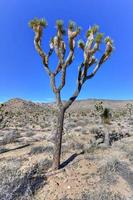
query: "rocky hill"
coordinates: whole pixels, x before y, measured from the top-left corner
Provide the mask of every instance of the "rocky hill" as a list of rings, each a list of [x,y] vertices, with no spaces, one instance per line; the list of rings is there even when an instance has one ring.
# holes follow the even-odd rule
[[[1,128],[32,128],[44,126],[44,123],[49,123],[50,117],[54,111],[52,107],[46,104],[40,105],[42,104],[37,104],[30,101],[26,101],[21,99],[12,99],[0,105],[0,116],[1,122],[0,124]]]
[[[3,128],[41,128],[46,127],[46,126],[51,124],[51,118],[53,122],[53,118],[55,120],[54,116],[56,113],[56,107],[55,103],[51,104],[43,103],[35,103],[17,98],[16,99],[12,99],[4,103],[0,104],[0,127]],[[96,102],[101,101],[101,100],[97,100],[94,99],[90,100],[82,100],[74,102],[72,106],[69,109],[67,113],[69,113],[73,115],[75,112],[80,114],[84,112],[85,113],[91,115],[95,107]],[[127,103],[132,103],[132,101],[120,101],[106,100],[102,100],[104,104],[104,106],[109,108],[113,111],[120,112],[128,112],[126,107]]]

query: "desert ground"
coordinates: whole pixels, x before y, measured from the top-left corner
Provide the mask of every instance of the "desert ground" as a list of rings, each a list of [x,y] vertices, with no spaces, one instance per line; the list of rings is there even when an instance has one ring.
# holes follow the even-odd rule
[[[0,104],[0,200],[87,200],[133,200],[133,112],[127,108],[127,104],[133,104],[133,101],[97,100],[94,99],[77,101],[70,107],[65,116],[62,149],[62,162],[60,170],[53,173],[51,169],[52,163],[53,145],[56,122],[56,107],[55,103],[36,103],[16,98]],[[99,113],[95,108],[95,103],[102,101],[104,108],[109,108],[111,115],[109,124],[104,124]],[[106,146],[105,139],[106,132],[109,134],[110,144]]]

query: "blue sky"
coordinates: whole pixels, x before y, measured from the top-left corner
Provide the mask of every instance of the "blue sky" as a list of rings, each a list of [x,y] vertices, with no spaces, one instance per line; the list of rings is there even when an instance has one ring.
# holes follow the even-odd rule
[[[32,31],[28,26],[28,21],[35,17],[45,17],[47,20],[49,25],[44,36],[43,46],[46,51],[48,50],[48,42],[50,38],[55,32],[55,23],[56,19],[63,19],[66,26],[70,19],[76,21],[82,28],[82,32],[79,38],[85,39],[84,34],[89,26],[95,24],[99,24],[101,31],[105,33],[105,35],[110,35],[115,42],[115,50],[110,59],[103,65],[94,78],[88,81],[83,88],[79,97],[81,99],[94,98],[117,99],[133,99],[133,33],[133,0],[66,0],[34,0],[30,1],[24,0],[0,0],[0,78],[0,103],[9,99],[17,97],[35,101],[54,101],[54,95],[51,90],[48,77],[43,68],[40,58],[34,48],[33,41],[33,37],[34,35]],[[73,92],[76,86],[76,78],[78,66],[82,60],[82,54],[77,52],[74,63],[68,70],[66,87],[62,90],[62,98],[65,99],[69,98]],[[52,68],[56,65],[54,57],[51,62]]]

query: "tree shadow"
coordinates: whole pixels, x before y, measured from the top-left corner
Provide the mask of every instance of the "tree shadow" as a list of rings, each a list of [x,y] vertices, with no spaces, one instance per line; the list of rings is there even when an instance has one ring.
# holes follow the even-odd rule
[[[84,151],[83,151],[79,153],[76,153],[72,154],[69,158],[60,165],[60,169],[64,168],[65,167],[71,162],[78,156],[84,154]]]
[[[0,150],[0,154],[7,153],[7,152],[17,150],[30,146],[32,144],[25,144],[11,149],[8,149],[4,148]]]

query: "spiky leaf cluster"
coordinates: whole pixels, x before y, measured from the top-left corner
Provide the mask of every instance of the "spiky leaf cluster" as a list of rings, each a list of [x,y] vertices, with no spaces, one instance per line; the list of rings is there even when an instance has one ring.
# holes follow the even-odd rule
[[[94,25],[88,29],[86,33],[86,35],[87,39],[90,35],[92,32],[93,35],[97,33],[99,29],[99,26],[98,25]]]
[[[94,25],[91,29],[91,32],[92,30],[93,34],[96,34],[98,32],[99,28],[99,26],[98,25]]]
[[[108,36],[107,36],[104,41],[105,41],[106,45],[109,41],[110,44],[113,44],[113,40]]]
[[[96,43],[100,43],[102,41],[104,33],[103,35],[103,33],[99,33],[97,34],[95,39]]]
[[[47,25],[47,21],[43,18],[41,19],[35,18],[29,22],[29,26],[32,28],[33,28],[39,25],[45,28]]]
[[[102,116],[105,118],[109,118],[110,116],[110,112],[109,108],[104,108],[104,110]]]
[[[96,102],[95,107],[96,111],[98,112],[102,112],[103,110],[103,102],[102,101],[100,102]]]
[[[65,29],[63,27],[64,23],[63,20],[56,20],[56,28],[61,31],[63,35],[66,33]]]
[[[78,43],[78,47],[83,48],[84,48],[85,45],[83,40],[79,40]]]
[[[62,29],[64,24],[63,20],[56,20],[56,27],[60,29]]]
[[[104,123],[107,124],[109,124],[110,123],[111,113],[109,108],[104,108],[103,113],[101,115],[102,118]]]
[[[69,23],[68,28],[73,31],[76,25],[77,24],[73,21],[69,21]]]

